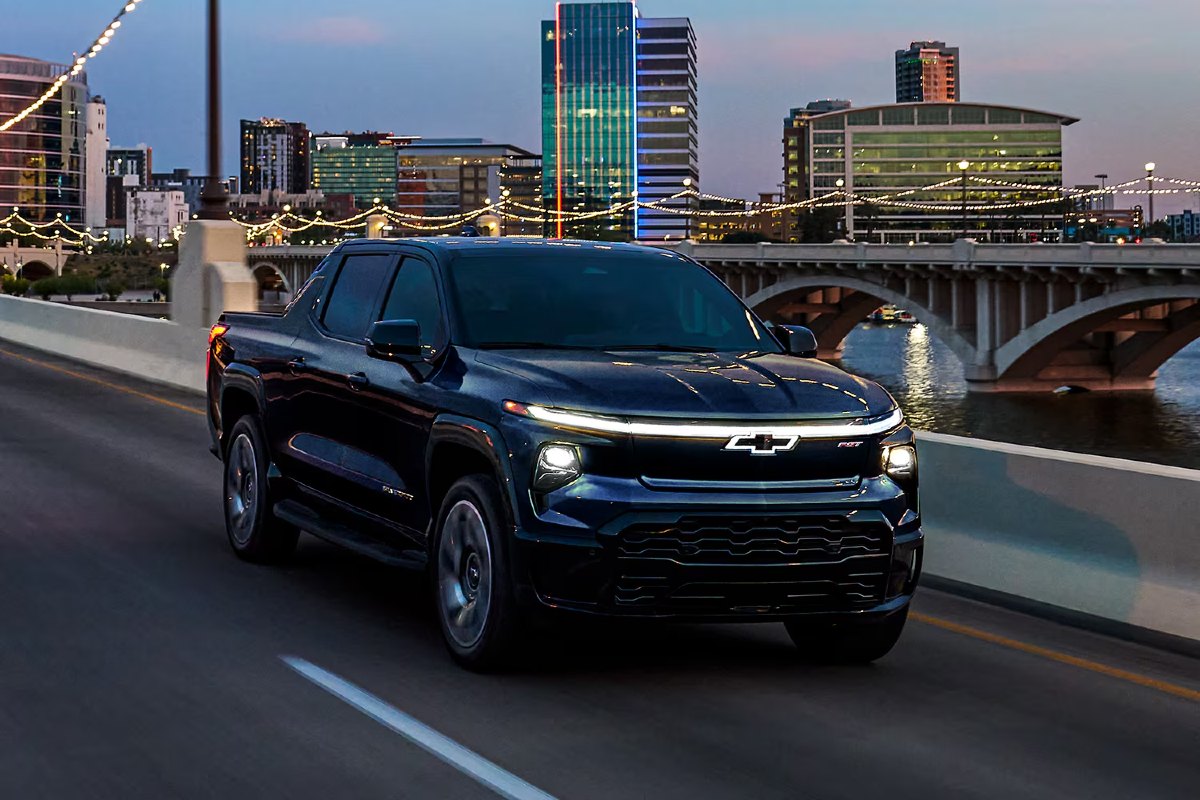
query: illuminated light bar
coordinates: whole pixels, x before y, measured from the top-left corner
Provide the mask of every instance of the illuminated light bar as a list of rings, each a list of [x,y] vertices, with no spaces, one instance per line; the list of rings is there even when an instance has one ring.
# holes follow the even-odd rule
[[[654,422],[632,422],[617,418],[519,403],[510,400],[503,403],[503,407],[507,412],[553,424],[584,431],[623,434],[634,436],[726,440],[734,437],[767,433],[777,437],[798,437],[802,439],[827,439],[871,436],[889,432],[903,423],[903,412],[898,408],[883,417],[852,423],[820,423],[785,425],[770,423],[743,425]]]

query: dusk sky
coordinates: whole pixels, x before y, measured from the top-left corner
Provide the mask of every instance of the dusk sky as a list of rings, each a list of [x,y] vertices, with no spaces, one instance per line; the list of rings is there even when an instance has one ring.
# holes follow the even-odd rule
[[[1094,173],[1108,173],[1114,180],[1137,177],[1147,159],[1159,163],[1159,175],[1200,179],[1200,45],[1200,4],[1194,0],[946,0],[842,0],[836,3],[767,0],[641,0],[644,16],[690,16],[699,42],[701,189],[740,197],[773,190],[781,179],[782,120],[789,108],[817,98],[845,97],[862,106],[894,100],[892,53],[915,39],[942,39],[962,49],[962,99],[1020,105],[1081,117],[1066,133],[1067,183],[1093,182]],[[539,21],[554,14],[551,0],[508,0],[504,2],[377,0],[335,3],[312,0],[224,0],[225,172],[236,173],[237,119],[271,116],[306,122],[313,131],[370,129],[426,136],[474,136],[540,151]],[[203,171],[203,3],[198,0],[143,0],[111,45],[88,66],[92,91],[106,97],[113,145],[151,144],[157,172],[180,166]],[[88,45],[119,7],[116,0],[3,1],[7,10],[0,50],[63,62]],[[1163,202],[1164,210],[1197,206],[1195,194]]]

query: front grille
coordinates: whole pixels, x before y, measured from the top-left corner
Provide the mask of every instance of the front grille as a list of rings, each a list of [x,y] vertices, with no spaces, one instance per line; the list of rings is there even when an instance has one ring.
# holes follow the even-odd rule
[[[616,535],[613,551],[619,565],[611,599],[619,607],[679,613],[793,612],[853,610],[872,606],[883,601],[892,541],[891,529],[886,524],[854,522],[844,516],[798,515],[782,517],[686,517],[671,523],[637,523]]]
[[[689,564],[745,564],[838,563],[855,556],[887,555],[890,550],[891,532],[885,527],[849,523],[844,517],[797,517],[782,518],[721,518],[687,517],[670,524],[637,524],[624,529],[618,536],[617,551],[620,558],[661,558]]]

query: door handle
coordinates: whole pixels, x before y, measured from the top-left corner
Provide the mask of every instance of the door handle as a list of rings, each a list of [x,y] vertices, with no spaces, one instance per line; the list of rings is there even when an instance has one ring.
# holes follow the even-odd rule
[[[296,357],[288,362],[287,366],[291,374],[296,375],[304,372],[306,368],[305,359],[302,357]]]
[[[351,374],[345,376],[346,381],[351,389],[357,391],[367,387],[370,383],[369,379],[365,373],[359,372]]]

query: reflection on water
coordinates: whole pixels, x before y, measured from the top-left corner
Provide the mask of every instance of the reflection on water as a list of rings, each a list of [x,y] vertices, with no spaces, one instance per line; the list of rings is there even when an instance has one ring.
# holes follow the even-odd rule
[[[848,336],[842,368],[878,381],[896,395],[914,428],[938,432],[1200,469],[1200,342],[1194,343],[1164,365],[1154,393],[1008,394],[968,394],[957,357],[922,325],[878,325],[863,323]]]

